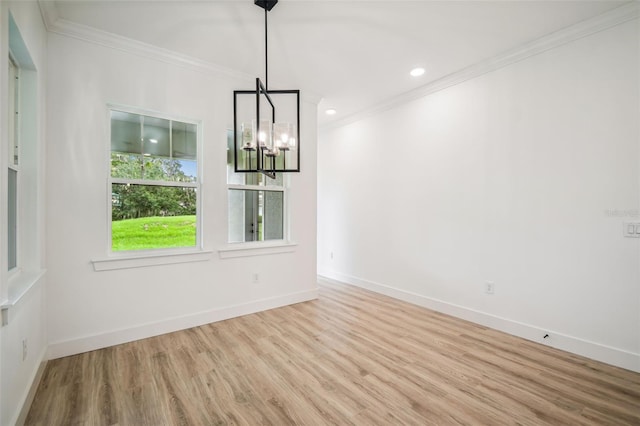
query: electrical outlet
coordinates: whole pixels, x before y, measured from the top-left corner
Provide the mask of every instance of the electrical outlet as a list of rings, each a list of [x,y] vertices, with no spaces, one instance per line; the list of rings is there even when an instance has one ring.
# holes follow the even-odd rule
[[[254,284],[258,284],[260,282],[259,279],[259,274],[257,273],[253,273],[251,277],[251,282]]]
[[[494,294],[495,290],[495,284],[494,282],[486,281],[485,284],[485,293],[488,294]]]
[[[22,360],[25,361],[27,357],[28,349],[28,344],[27,339],[23,339],[22,342]]]
[[[640,222],[624,222],[623,225],[623,233],[624,237],[636,238],[640,238]]]

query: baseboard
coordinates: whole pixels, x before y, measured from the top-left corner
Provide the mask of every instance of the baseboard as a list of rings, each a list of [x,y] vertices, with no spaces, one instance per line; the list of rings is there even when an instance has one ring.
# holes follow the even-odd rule
[[[334,281],[359,287],[400,300],[440,312],[497,330],[532,341],[612,365],[640,373],[640,354],[633,353],[549,330],[511,320],[425,296],[402,290],[386,285],[333,271],[323,270],[319,278]],[[544,334],[549,334],[548,338],[543,338]]]
[[[54,359],[90,351],[129,342],[198,326],[263,311],[284,306],[316,299],[319,295],[317,289],[302,291],[254,301],[242,304],[225,307],[172,318],[160,321],[74,339],[51,343],[49,346],[48,359]]]
[[[44,373],[47,363],[46,355],[47,355],[46,346],[42,351],[39,358],[38,368],[35,371],[32,379],[31,384],[24,397],[20,411],[16,413],[16,416],[10,424],[18,426],[22,426],[25,422],[39,385]]]

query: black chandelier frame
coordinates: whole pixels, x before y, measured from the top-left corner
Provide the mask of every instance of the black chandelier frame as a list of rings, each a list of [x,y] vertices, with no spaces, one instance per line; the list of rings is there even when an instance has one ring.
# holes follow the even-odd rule
[[[233,108],[234,120],[234,172],[249,173],[262,173],[275,180],[276,173],[300,172],[300,90],[268,90],[268,12],[277,4],[279,0],[254,0],[254,4],[265,10],[265,83],[263,84],[260,78],[256,78],[255,90],[234,90],[234,104]],[[265,98],[271,107],[271,115],[270,120],[272,125],[276,123],[276,107],[271,95],[294,95],[296,108],[296,155],[295,168],[287,168],[287,154],[289,148],[281,149],[283,158],[281,167],[277,164],[276,157],[268,147],[263,145],[257,141],[257,135],[253,135],[257,142],[255,147],[245,148],[242,144],[242,138],[237,111],[238,105],[238,97],[244,95],[255,96],[255,119],[259,130],[261,117],[269,116],[268,112],[261,114],[261,99]],[[239,151],[244,151],[249,160],[248,167],[239,168]],[[256,152],[255,168],[251,160],[253,150]]]

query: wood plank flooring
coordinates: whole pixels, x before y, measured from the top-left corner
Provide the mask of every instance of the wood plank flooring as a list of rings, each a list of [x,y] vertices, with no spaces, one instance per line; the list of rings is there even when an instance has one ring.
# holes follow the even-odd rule
[[[25,424],[29,425],[332,425],[640,425],[640,374],[599,363],[363,290],[333,283],[321,282],[320,299],[65,358],[49,361]]]

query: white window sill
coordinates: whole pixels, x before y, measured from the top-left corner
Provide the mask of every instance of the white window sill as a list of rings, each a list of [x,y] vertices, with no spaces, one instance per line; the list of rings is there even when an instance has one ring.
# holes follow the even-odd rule
[[[221,259],[236,258],[240,257],[268,255],[295,252],[298,243],[294,243],[280,240],[273,242],[269,241],[263,242],[233,243],[217,250]]]
[[[8,300],[4,301],[0,306],[2,313],[2,325],[7,325],[9,322],[9,310],[17,305],[26,294],[39,283],[41,278],[45,275],[46,271],[44,268],[40,270],[24,272],[22,271],[14,273],[8,280]]]
[[[206,261],[211,260],[212,251],[199,250],[195,251],[175,252],[148,253],[119,255],[114,255],[110,257],[101,259],[96,259],[91,261],[96,272],[122,269],[143,267],[172,264]]]

